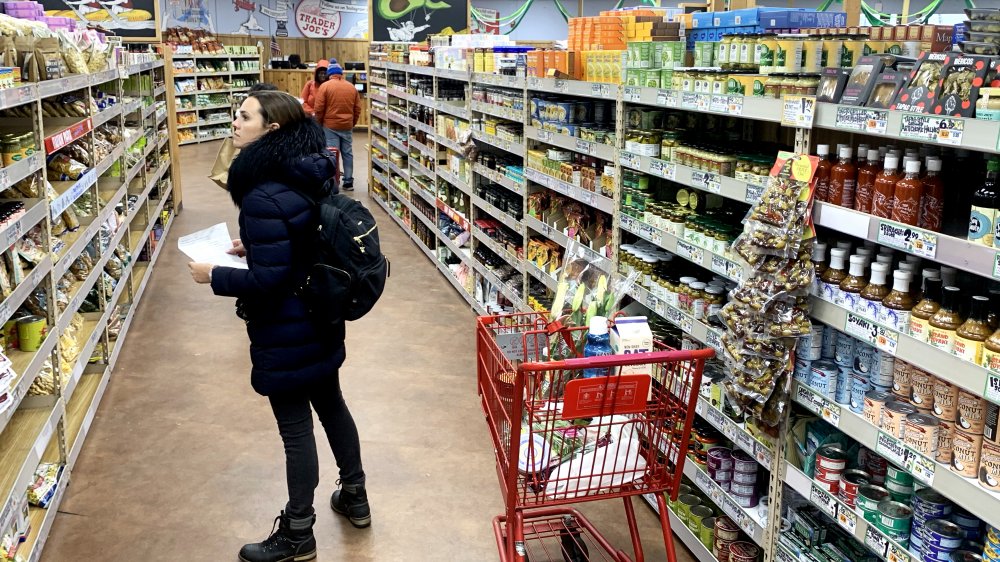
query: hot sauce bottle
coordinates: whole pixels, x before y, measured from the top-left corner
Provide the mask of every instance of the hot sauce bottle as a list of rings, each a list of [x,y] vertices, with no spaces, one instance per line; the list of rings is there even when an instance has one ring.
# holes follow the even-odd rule
[[[914,226],[918,225],[923,189],[923,182],[919,179],[920,161],[912,158],[905,163],[905,176],[897,182],[894,191],[891,216],[891,220]]]
[[[884,169],[877,177],[874,186],[874,191],[872,201],[871,214],[883,218],[888,218],[891,216],[895,187],[900,178],[897,171],[899,159],[891,154],[886,156]]]
[[[857,170],[851,159],[852,151],[849,146],[843,146],[839,152],[839,161],[830,170],[828,201],[844,207],[853,208],[857,174]]]
[[[944,185],[940,174],[942,162],[939,158],[929,157],[927,161],[927,172],[923,179],[923,192],[921,200],[919,227],[936,232],[940,232],[943,224],[944,206]]]
[[[854,208],[861,212],[870,214],[875,181],[880,170],[877,149],[869,149],[867,155],[867,161],[864,166],[860,167],[858,171]]]
[[[929,320],[928,341],[932,346],[950,353],[953,348],[957,328],[963,323],[959,311],[959,302],[960,288],[953,286],[946,286],[943,290],[941,306]]]
[[[829,175],[833,164],[829,158],[829,145],[823,144],[817,145],[817,154],[820,159],[815,172],[814,176],[816,180],[815,196],[816,200],[824,201],[828,201]]]

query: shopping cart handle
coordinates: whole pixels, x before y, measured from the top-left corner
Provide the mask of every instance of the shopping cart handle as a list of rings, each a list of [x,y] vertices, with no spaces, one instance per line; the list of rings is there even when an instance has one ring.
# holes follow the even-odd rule
[[[711,348],[690,350],[677,350],[632,354],[625,354],[577,358],[545,362],[525,362],[520,365],[520,369],[527,372],[533,372],[550,371],[555,369],[578,370],[593,368],[608,368],[655,363],[674,363],[692,360],[707,360],[715,355],[715,351]]]

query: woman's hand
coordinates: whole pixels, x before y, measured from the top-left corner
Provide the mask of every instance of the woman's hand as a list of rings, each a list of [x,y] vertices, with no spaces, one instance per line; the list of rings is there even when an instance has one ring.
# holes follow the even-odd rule
[[[189,267],[193,279],[196,283],[203,284],[210,283],[211,279],[211,272],[215,266],[207,263],[203,263],[189,262]]]
[[[233,247],[225,252],[231,255],[235,255],[242,258],[246,257],[246,251],[240,239],[233,239],[232,242]]]

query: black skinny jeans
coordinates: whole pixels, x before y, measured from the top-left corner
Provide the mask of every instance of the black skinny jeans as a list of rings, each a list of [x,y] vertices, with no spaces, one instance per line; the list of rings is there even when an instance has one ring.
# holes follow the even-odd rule
[[[319,481],[319,469],[317,449],[313,429],[312,408],[316,412],[324,428],[339,469],[341,482],[349,484],[364,483],[364,474],[361,461],[359,437],[355,423],[343,398],[339,383],[339,370],[322,380],[293,392],[273,395],[269,399],[285,447],[287,485],[289,497],[285,512],[294,517],[304,517],[313,514],[314,493]]]

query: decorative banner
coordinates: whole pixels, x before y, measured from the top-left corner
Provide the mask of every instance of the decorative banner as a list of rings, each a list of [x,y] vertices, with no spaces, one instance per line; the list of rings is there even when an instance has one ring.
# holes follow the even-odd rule
[[[429,35],[462,33],[467,29],[469,16],[468,2],[456,0],[372,0],[372,9],[373,35],[372,40],[402,42],[424,41]]]
[[[299,30],[305,37],[316,38],[334,38],[341,27],[341,14],[337,11],[333,11],[329,14],[324,11],[323,5],[327,3],[320,0],[302,0],[295,9],[295,22]]]
[[[482,18],[472,18],[472,26],[471,30],[473,34],[485,34],[500,35],[500,11],[489,8],[477,8],[478,13]]]
[[[93,26],[98,26],[120,36],[127,40],[159,41],[159,0],[95,0],[90,2],[77,0],[40,0],[46,15],[51,16],[72,18]],[[190,14],[193,18],[204,19],[201,15],[209,13],[204,0],[176,0],[167,4],[168,8],[174,7],[179,15]]]

